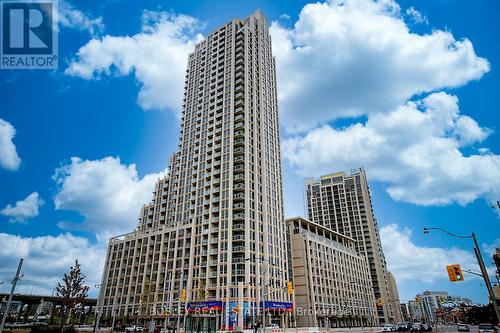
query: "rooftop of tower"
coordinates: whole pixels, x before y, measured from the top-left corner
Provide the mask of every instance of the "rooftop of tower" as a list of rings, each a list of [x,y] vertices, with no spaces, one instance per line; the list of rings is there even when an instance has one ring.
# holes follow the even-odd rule
[[[257,8],[253,13],[242,19],[236,18],[233,19],[226,22],[225,23],[218,26],[209,34],[202,40],[196,44],[197,46],[204,42],[211,36],[215,34],[221,29],[225,27],[229,22],[231,22],[235,21],[243,25],[247,23],[251,17],[253,17],[261,21],[267,26],[269,26],[267,18],[263,12],[260,8]]]
[[[342,172],[337,172],[325,175],[314,177],[309,177],[305,179],[305,183],[307,184],[311,184],[316,183],[322,181],[320,180],[336,179],[340,180],[342,178],[347,177],[351,177],[355,175],[360,173],[364,173],[364,168],[360,167],[362,168],[356,169],[352,169],[348,172],[340,171]]]

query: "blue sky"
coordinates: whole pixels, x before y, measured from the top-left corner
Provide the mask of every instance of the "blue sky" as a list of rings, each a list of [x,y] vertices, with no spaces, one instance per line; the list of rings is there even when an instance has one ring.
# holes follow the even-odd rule
[[[0,280],[9,279],[19,255],[26,256],[25,280],[20,284],[20,291],[48,292],[77,256],[92,283],[98,282],[106,239],[111,235],[132,230],[142,202],[149,200],[154,180],[164,171],[177,142],[185,55],[199,38],[230,19],[244,17],[260,7],[272,23],[273,45],[277,60],[281,115],[285,202],[286,216],[303,214],[303,177],[365,166],[370,183],[374,205],[389,266],[398,281],[402,301],[424,290],[444,290],[485,303],[487,291],[481,281],[466,275],[466,281],[455,285],[447,281],[444,264],[459,262],[466,268],[475,269],[471,243],[440,234],[422,235],[423,226],[440,226],[461,234],[477,232],[487,264],[491,262],[491,247],[500,245],[499,219],[489,202],[499,199],[500,148],[498,107],[499,67],[498,14],[500,5],[493,1],[402,1],[377,4],[367,0],[309,4],[304,1],[195,1],[75,1],[62,3],[59,39],[59,69],[55,71],[0,70],[0,136],[0,161],[0,229],[3,246],[0,250]],[[149,71],[152,65],[159,65],[160,75]]]

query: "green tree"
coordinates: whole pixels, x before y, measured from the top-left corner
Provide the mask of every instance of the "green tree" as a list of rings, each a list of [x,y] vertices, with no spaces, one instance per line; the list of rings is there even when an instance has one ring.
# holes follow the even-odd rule
[[[77,260],[75,260],[75,265],[71,267],[69,273],[65,273],[61,282],[59,282],[56,288],[57,295],[63,299],[64,308],[62,310],[62,323],[66,322],[67,325],[70,321],[72,311],[79,305],[83,306],[84,303],[88,296],[89,287],[85,285],[85,280],[86,276],[81,272],[81,266]]]

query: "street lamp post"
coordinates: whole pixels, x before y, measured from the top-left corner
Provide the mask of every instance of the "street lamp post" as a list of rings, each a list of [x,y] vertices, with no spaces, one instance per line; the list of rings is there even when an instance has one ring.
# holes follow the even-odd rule
[[[270,266],[274,266],[276,265],[269,260],[262,257],[259,258],[259,263],[262,264],[263,262],[267,262],[267,267],[263,270],[263,274],[260,275],[260,291],[261,297],[263,304],[263,333],[267,332],[266,331],[266,318],[267,320],[266,311],[266,302],[268,294],[268,289],[269,281],[264,281],[265,277],[269,270]],[[253,259],[251,258],[246,258],[245,261],[249,261]],[[263,290],[264,287],[267,290]],[[264,274],[264,278],[263,277]]]
[[[428,234],[430,230],[437,230],[445,233],[453,237],[465,239],[466,238],[472,238],[474,243],[474,252],[476,256],[482,275],[488,291],[490,301],[492,302],[495,313],[496,313],[497,321],[500,322],[500,312],[493,290],[480,250],[476,236],[474,232],[470,235],[463,236],[454,234],[444,229],[435,227],[428,228],[424,228],[424,234]]]

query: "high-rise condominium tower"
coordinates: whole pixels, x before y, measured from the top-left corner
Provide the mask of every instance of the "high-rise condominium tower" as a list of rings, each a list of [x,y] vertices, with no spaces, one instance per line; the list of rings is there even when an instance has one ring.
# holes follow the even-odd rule
[[[306,201],[308,216],[310,220],[356,240],[356,251],[366,257],[368,261],[374,292],[374,296],[377,301],[378,316],[380,322],[393,322],[396,318],[391,305],[393,301],[390,296],[387,267],[380,239],[378,225],[373,213],[371,197],[364,169],[358,171],[351,174],[337,173],[315,178],[306,179]]]
[[[178,150],[171,158],[168,175],[157,183],[151,203],[142,209],[139,225],[136,231],[110,240],[98,307],[102,310],[102,320],[148,320],[152,318],[174,325],[185,325],[196,330],[219,329],[234,326],[247,326],[265,313],[268,322],[279,322],[284,325],[284,313],[291,310],[290,298],[285,288],[288,275],[286,256],[286,228],[283,212],[282,185],[275,60],[272,55],[271,42],[267,20],[259,10],[244,20],[235,19],[219,28],[198,44],[189,56],[185,80],[184,102]],[[168,310],[160,316],[160,306]]]

